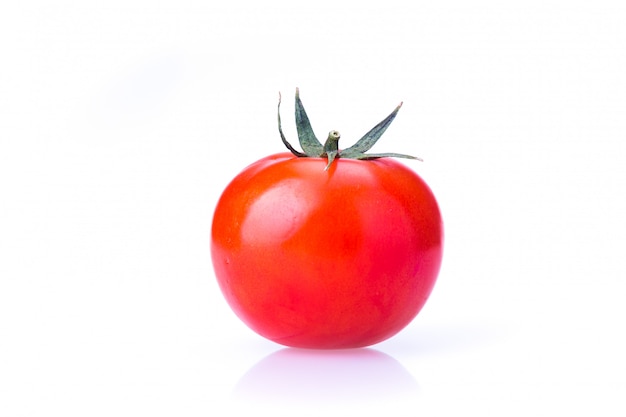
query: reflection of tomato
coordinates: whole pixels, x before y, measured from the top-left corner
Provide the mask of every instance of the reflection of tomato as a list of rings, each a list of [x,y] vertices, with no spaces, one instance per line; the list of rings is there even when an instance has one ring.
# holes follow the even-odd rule
[[[311,411],[310,415],[328,415],[328,407],[349,406],[353,410],[357,404],[364,407],[385,404],[387,415],[406,415],[406,408],[403,399],[413,397],[419,392],[418,383],[408,371],[395,359],[379,351],[372,349],[317,350],[284,348],[272,353],[255,364],[242,376],[233,389],[236,404],[252,408],[270,404],[273,410],[293,411],[293,415],[302,415],[303,407]],[[392,404],[398,404],[397,414],[394,409],[387,408]],[[243,408],[242,413],[248,410]]]
[[[411,170],[393,159],[358,160],[338,157],[325,171],[327,159],[320,157],[299,157],[284,152],[264,158],[246,168],[227,186],[217,205],[213,218],[211,248],[213,264],[220,287],[232,309],[248,326],[266,338],[288,346],[314,348],[351,348],[377,343],[397,333],[411,321],[424,305],[434,285],[441,264],[443,239],[442,221],[436,200],[426,183]]]

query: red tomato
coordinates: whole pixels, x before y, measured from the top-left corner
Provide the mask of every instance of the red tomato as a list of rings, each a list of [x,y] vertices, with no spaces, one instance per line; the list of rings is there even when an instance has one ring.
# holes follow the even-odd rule
[[[301,158],[284,152],[264,158],[244,169],[227,187],[218,202],[213,219],[211,253],[215,271],[222,292],[235,313],[252,329],[261,335],[283,345],[307,348],[352,348],[370,345],[385,340],[400,331],[419,313],[433,288],[442,261],[443,227],[439,208],[431,190],[421,178],[401,163],[388,158],[370,160],[338,159],[326,170],[327,160],[323,158]]]

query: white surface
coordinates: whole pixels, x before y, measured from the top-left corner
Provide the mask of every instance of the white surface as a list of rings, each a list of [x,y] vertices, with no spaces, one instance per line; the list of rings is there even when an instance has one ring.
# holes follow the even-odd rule
[[[624,334],[626,170],[626,5],[618,1],[346,2],[229,2],[124,0],[101,2],[10,2],[0,7],[0,407],[1,416],[198,416],[271,412],[293,415],[343,415],[354,409],[363,414],[441,416],[464,415],[625,415],[626,370]],[[318,135],[337,128],[348,145],[404,101],[400,114],[376,149],[421,155],[425,163],[406,162],[429,182],[441,204],[446,224],[446,249],[443,269],[432,297],[418,318],[399,335],[366,351],[319,354],[286,350],[253,334],[234,317],[218,292],[209,259],[209,234],[212,210],[224,185],[248,163],[282,149],[276,127],[277,91],[283,91],[283,122],[287,136],[294,142],[293,93],[297,85]]]

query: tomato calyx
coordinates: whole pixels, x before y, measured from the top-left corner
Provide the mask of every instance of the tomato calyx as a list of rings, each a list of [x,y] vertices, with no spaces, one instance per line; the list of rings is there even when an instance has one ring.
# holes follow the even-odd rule
[[[299,142],[303,152],[296,150],[287,140],[282,130],[280,113],[281,97],[279,93],[278,112],[278,127],[282,142],[290,152],[299,157],[326,157],[328,161],[325,171],[329,168],[334,160],[338,158],[343,158],[363,160],[369,160],[388,157],[422,160],[421,158],[399,153],[367,153],[377,142],[395,118],[403,103],[402,102],[395,108],[393,112],[375,126],[353,145],[345,149],[339,149],[338,142],[341,136],[339,132],[335,130],[330,131],[324,145],[316,137],[311,126],[310,121],[299,96],[299,91],[297,87],[295,97],[295,111],[296,125]]]

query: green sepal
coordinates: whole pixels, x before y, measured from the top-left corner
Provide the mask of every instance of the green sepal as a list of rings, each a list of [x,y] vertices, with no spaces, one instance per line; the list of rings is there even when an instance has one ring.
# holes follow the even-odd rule
[[[403,103],[400,103],[392,113],[368,132],[352,146],[339,152],[343,158],[365,159],[363,158],[358,158],[373,147],[395,118]],[[385,154],[381,154],[377,157],[384,157]]]
[[[310,157],[321,157],[324,152],[323,146],[320,141],[316,138],[305,110],[299,96],[299,89],[296,89],[295,108],[296,127],[300,144],[305,154]]]
[[[301,157],[306,157],[307,155],[303,153],[296,150],[287,140],[284,134],[282,129],[280,113],[281,97],[280,93],[279,92],[278,111],[278,127],[282,142],[288,149],[291,152],[296,156]]]
[[[411,159],[415,160],[424,161],[420,158],[409,155],[396,153],[371,153],[369,154],[356,154],[350,158],[354,159],[363,160],[370,160],[374,159],[391,157],[398,158]],[[340,151],[340,157],[346,157],[343,155],[343,151]]]

